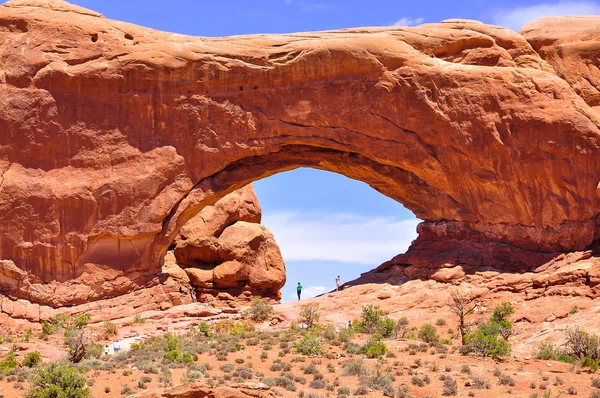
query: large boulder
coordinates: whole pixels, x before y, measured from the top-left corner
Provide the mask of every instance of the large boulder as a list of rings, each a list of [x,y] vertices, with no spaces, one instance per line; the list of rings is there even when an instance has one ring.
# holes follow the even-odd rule
[[[202,295],[219,296],[219,292],[226,292],[235,297],[246,298],[257,294],[264,297],[279,298],[279,289],[286,283],[285,266],[278,246],[273,236],[267,228],[259,224],[261,219],[261,210],[252,186],[249,185],[226,196],[214,205],[205,208],[182,228],[175,240],[174,253],[177,265],[185,270],[190,283],[196,290],[201,300],[206,299]],[[242,291],[248,291],[250,295],[239,296]]]

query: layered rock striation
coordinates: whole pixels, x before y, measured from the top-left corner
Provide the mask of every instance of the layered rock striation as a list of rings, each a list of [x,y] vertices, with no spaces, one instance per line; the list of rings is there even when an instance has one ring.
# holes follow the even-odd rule
[[[267,248],[272,238],[257,226],[245,230],[243,243],[229,240],[227,229],[213,239],[176,239],[183,226],[206,207],[254,180],[302,166],[332,171],[361,181],[410,208],[420,220],[419,237],[407,252],[385,266],[414,266],[418,268],[489,267],[514,273],[533,269],[562,253],[586,249],[598,241],[599,124],[597,101],[598,17],[543,19],[524,27],[521,33],[472,21],[456,20],[410,28],[390,27],[285,35],[261,35],[205,39],[162,32],[116,21],[59,0],[11,0],[0,6],[0,255],[0,289],[7,295],[54,307],[84,303],[133,291],[159,282],[169,247],[189,266],[191,252],[200,253],[201,263],[216,260],[213,280],[228,286],[236,280],[250,281],[247,269],[234,263],[232,252],[245,253],[245,242]],[[199,287],[210,278],[198,274],[192,278]],[[215,247],[218,258],[206,258],[206,247]]]

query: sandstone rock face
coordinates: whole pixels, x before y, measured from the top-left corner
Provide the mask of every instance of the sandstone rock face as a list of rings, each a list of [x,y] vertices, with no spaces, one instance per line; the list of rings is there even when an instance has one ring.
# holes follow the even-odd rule
[[[86,302],[134,291],[160,278],[165,256],[183,226],[206,206],[261,177],[303,166],[333,171],[365,182],[383,194],[401,202],[425,222],[419,227],[420,236],[408,252],[386,266],[437,269],[466,265],[520,271],[532,269],[563,252],[583,250],[598,240],[598,184],[600,169],[596,68],[599,18],[540,20],[519,33],[471,21],[456,20],[411,28],[391,27],[286,35],[263,35],[227,38],[202,38],[159,32],[109,19],[59,0],[11,0],[0,6],[0,187],[0,289],[8,295],[55,307]],[[227,228],[215,239],[194,239],[188,250],[176,243],[177,253],[227,265],[217,277],[225,285],[249,272],[231,253],[247,254],[227,238]],[[268,245],[269,235],[253,227],[243,233],[245,241]],[[208,281],[199,268],[192,280]]]
[[[227,292],[237,296],[243,291],[264,297],[278,298],[279,290],[285,283],[285,266],[278,246],[269,230],[260,224],[261,210],[253,188],[249,185],[220,199],[214,206],[208,206],[183,226],[175,240],[174,254],[178,266],[185,269],[188,280],[198,293],[216,296],[221,292]],[[204,297],[198,295],[202,301]]]

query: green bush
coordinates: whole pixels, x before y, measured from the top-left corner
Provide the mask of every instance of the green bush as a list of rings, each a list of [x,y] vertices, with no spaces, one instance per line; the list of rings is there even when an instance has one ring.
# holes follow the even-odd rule
[[[396,322],[392,319],[388,317],[384,317],[378,321],[377,328],[377,333],[382,335],[382,337],[384,337],[388,338],[393,336],[396,324]]]
[[[42,325],[42,334],[46,336],[48,336],[54,334],[56,330],[56,328],[54,324],[48,321],[44,321]]]
[[[247,316],[254,321],[258,322],[262,322],[267,320],[270,316],[273,311],[273,306],[266,302],[262,297],[256,296],[253,300],[250,307],[247,311]]]
[[[213,333],[211,325],[206,322],[202,321],[198,324],[198,331],[201,336],[205,337],[209,337],[213,336]]]
[[[429,323],[425,323],[419,330],[417,335],[419,339],[425,342],[430,344],[434,344],[439,342],[439,336],[436,327]]]
[[[182,339],[170,333],[168,333],[164,336],[163,343],[163,348],[165,352],[169,352],[171,351],[178,350],[182,347],[183,343]]]
[[[537,351],[533,354],[535,359],[544,360],[556,360],[560,354],[560,350],[554,344],[547,342],[541,342],[538,347]]]
[[[587,368],[592,372],[594,372],[598,370],[600,366],[598,365],[600,365],[599,361],[588,357],[583,357],[580,362],[580,366],[583,368]]]
[[[80,329],[85,327],[91,320],[91,315],[88,313],[83,313],[85,314],[80,314],[76,316],[74,320],[75,326],[75,327]]]
[[[361,316],[361,321],[356,325],[359,331],[366,333],[375,333],[383,317],[384,313],[378,305],[367,304],[362,307]]]
[[[508,343],[505,339],[490,335],[487,335],[480,331],[472,333],[465,336],[465,344],[461,349],[461,353],[465,354],[472,353],[485,357],[488,356],[495,358],[508,355],[510,354],[510,347]]]
[[[315,334],[309,332],[304,335],[303,338],[294,343],[294,347],[296,351],[304,355],[309,355],[322,354],[327,353],[323,345]]]
[[[90,390],[86,383],[86,378],[82,375],[74,368],[56,363],[52,363],[46,367],[39,369],[36,375],[33,379],[31,388],[26,393],[26,398],[85,398],[90,397]]]
[[[42,362],[42,360],[41,355],[39,351],[34,351],[27,353],[24,357],[22,364],[23,366],[31,368],[36,366]]]
[[[175,349],[168,351],[163,355],[164,360],[172,362],[181,362],[182,360],[182,355],[179,350]]]
[[[381,337],[378,335],[373,335],[369,340],[362,348],[363,353],[369,358],[376,358],[384,355],[388,350],[386,345],[381,341]]]
[[[16,355],[14,350],[10,350],[12,351],[9,351],[6,357],[1,361],[0,362],[0,371],[6,371],[17,368],[18,364],[16,360]]]
[[[508,320],[506,319],[515,312],[514,308],[510,303],[506,302],[502,302],[500,305],[494,308],[492,315],[490,319],[493,322],[500,322],[504,320]]]

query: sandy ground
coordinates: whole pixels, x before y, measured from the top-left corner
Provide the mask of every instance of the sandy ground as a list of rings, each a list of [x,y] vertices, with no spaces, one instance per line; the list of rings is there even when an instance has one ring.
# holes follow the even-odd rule
[[[441,396],[444,382],[440,375],[451,375],[458,383],[458,396],[492,397],[505,396],[528,397],[534,396],[567,396],[569,387],[576,390],[578,396],[589,396],[593,390],[592,379],[600,377],[580,370],[578,366],[552,361],[539,361],[530,358],[541,340],[549,340],[559,344],[566,328],[580,323],[595,334],[592,324],[599,328],[597,314],[600,308],[598,303],[583,299],[576,302],[570,298],[549,299],[543,298],[536,302],[526,301],[520,296],[505,296],[482,299],[474,319],[488,317],[494,304],[503,301],[511,301],[518,311],[510,318],[514,321],[515,335],[510,339],[514,353],[502,362],[452,353],[452,349],[460,344],[455,337],[446,355],[435,354],[432,349],[411,356],[407,347],[418,342],[393,339],[384,341],[392,354],[384,360],[384,368],[390,367],[395,379],[394,386],[407,385],[413,397]],[[406,315],[411,325],[417,327],[427,322],[435,323],[442,318],[447,324],[437,327],[442,337],[451,338],[450,329],[456,329],[456,320],[447,307],[448,289],[442,289],[434,283],[423,282],[419,285],[361,285],[312,299],[275,305],[276,324],[265,323],[256,325],[259,330],[272,331],[285,330],[297,319],[302,304],[319,303],[321,315],[320,325],[332,324],[337,327],[345,327],[348,322],[359,318],[363,303],[379,304],[394,320]],[[270,367],[275,359],[291,364],[291,372],[306,379],[306,384],[297,383],[295,393],[273,386],[285,397],[296,397],[300,391],[335,397],[340,386],[349,386],[353,392],[359,384],[357,376],[342,376],[343,361],[363,356],[346,354],[341,347],[330,345],[326,349],[334,355],[333,359],[319,358],[307,358],[293,352],[279,357],[280,348],[276,344],[267,352],[268,358],[261,360],[262,346],[245,345],[243,350],[230,354],[224,363],[207,353],[199,356],[197,363],[207,363],[213,367],[207,374],[216,383],[230,384],[220,366],[227,363],[239,366],[238,362],[251,363],[254,372],[263,372],[266,376],[277,377],[280,372],[271,371]],[[239,313],[226,314],[216,310],[204,317],[194,316],[196,303],[163,314],[151,313],[142,314],[146,323],[134,324],[130,318],[115,321],[119,326],[119,337],[100,342],[111,347],[117,338],[123,351],[128,350],[131,344],[150,336],[162,335],[167,332],[183,334],[199,322],[229,318],[239,318]],[[94,397],[120,397],[125,385],[139,393],[138,382],[144,374],[131,365],[113,372],[103,371],[89,371],[87,377],[93,381],[91,387]],[[14,346],[20,358],[32,349],[40,351],[45,361],[56,360],[67,355],[60,335],[53,335],[47,342],[34,337],[28,342],[7,343],[0,345],[0,358]],[[300,368],[314,362],[329,384],[337,384],[333,392],[309,387],[312,376],[303,374]],[[22,397],[29,385],[27,380],[10,380],[6,376],[0,383],[0,392],[5,398]],[[173,385],[180,384],[186,368],[172,368]],[[491,389],[475,389],[473,380],[474,376],[485,379]],[[148,374],[152,381],[145,383],[148,390],[161,387],[156,374]],[[515,386],[501,385],[498,373],[513,378]],[[421,378],[428,376],[429,382],[420,387],[413,383],[414,376]],[[364,359],[368,368],[375,369],[376,360]],[[578,312],[564,316],[563,314],[578,303]],[[363,344],[367,337],[358,335],[353,341]],[[381,391],[371,391],[366,395],[375,397],[382,396]],[[90,331],[101,331],[101,325],[89,325]],[[548,313],[561,315],[550,321],[546,321]],[[259,382],[261,377],[253,377],[250,381]]]

